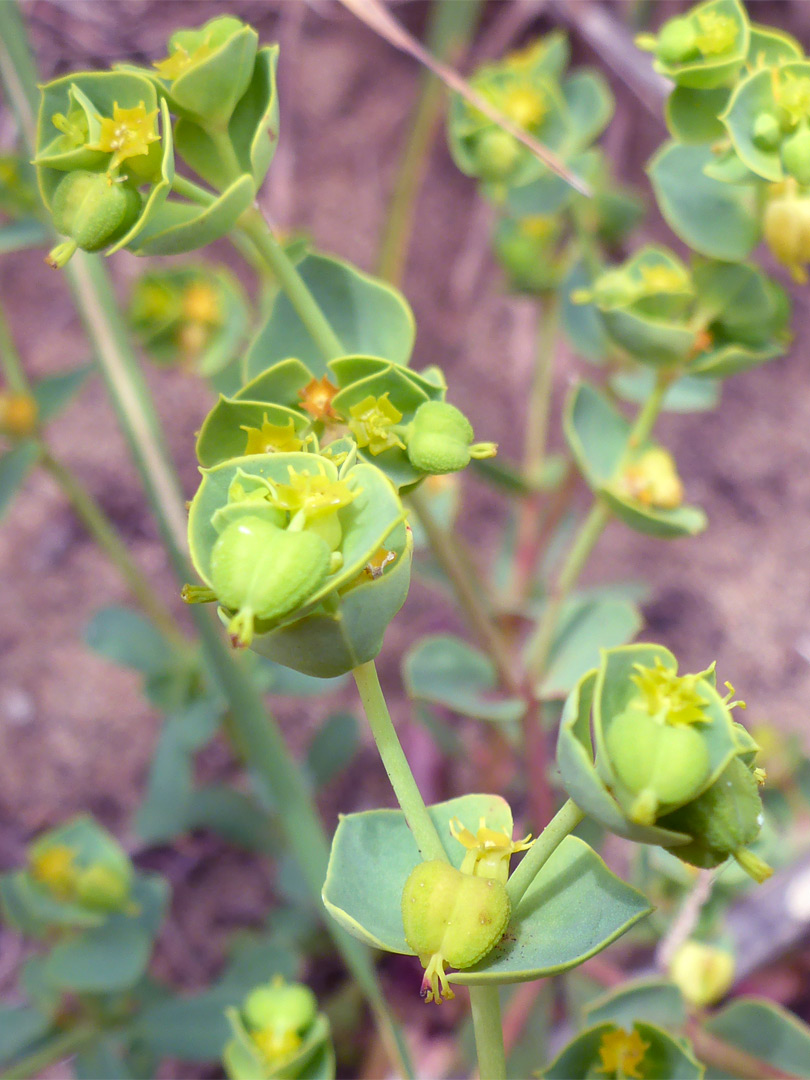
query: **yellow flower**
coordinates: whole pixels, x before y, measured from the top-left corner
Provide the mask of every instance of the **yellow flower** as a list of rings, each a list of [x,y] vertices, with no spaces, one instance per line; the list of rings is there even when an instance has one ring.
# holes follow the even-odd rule
[[[301,408],[312,416],[316,420],[325,422],[340,419],[339,415],[333,410],[332,402],[339,389],[325,375],[320,379],[312,379],[299,393]]]
[[[733,983],[735,966],[733,955],[726,950],[697,941],[687,939],[675,953],[669,966],[669,974],[673,981],[679,988],[687,1001],[696,1006],[701,1007],[712,1004],[723,998]]]
[[[305,443],[297,436],[293,419],[289,417],[286,425],[270,424],[265,413],[261,429],[243,425],[241,429],[247,433],[247,443],[244,453],[247,455],[274,452],[293,452],[300,451]]]
[[[528,85],[514,87],[507,91],[503,98],[502,109],[503,113],[518,126],[525,129],[535,129],[540,126],[548,111],[548,107],[544,95],[540,90]]]
[[[689,287],[689,281],[686,275],[674,267],[662,265],[642,266],[640,270],[642,282],[645,293],[651,294],[675,292],[679,292]]]
[[[378,398],[370,395],[349,409],[351,419],[347,422],[359,448],[368,447],[369,452],[375,456],[394,446],[405,449],[405,444],[393,428],[402,420],[402,415],[390,401],[388,391]]]
[[[182,298],[182,311],[185,318],[191,321],[216,326],[221,325],[222,319],[220,296],[217,290],[211,283],[201,280],[190,283],[184,290]]]
[[[300,1035],[294,1030],[279,1031],[270,1028],[262,1030],[251,1032],[251,1038],[268,1064],[274,1064],[293,1055],[300,1047],[302,1040]]]
[[[30,863],[30,871],[33,878],[48,889],[54,897],[64,901],[71,898],[74,892],[78,871],[75,865],[75,851],[67,845],[54,845],[32,856]]]
[[[31,395],[24,393],[0,393],[0,434],[6,435],[16,439],[24,438],[34,433],[37,424],[38,408],[36,401]]]
[[[666,667],[660,658],[656,657],[652,668],[638,663],[634,665],[638,674],[630,677],[640,691],[644,709],[653,717],[662,717],[664,722],[673,725],[703,723],[710,721],[705,712],[707,703],[696,689],[706,672],[679,676],[675,671]]]
[[[132,109],[123,109],[115,102],[112,117],[101,117],[101,130],[98,140],[95,144],[88,144],[88,148],[114,154],[110,163],[110,170],[117,168],[125,159],[148,154],[150,144],[159,141],[160,137],[157,131],[156,120],[158,109],[147,112],[143,101]]]
[[[802,120],[810,117],[810,77],[804,75],[798,76],[789,72],[782,75],[777,71],[775,75],[774,84],[775,97],[779,105],[786,115],[791,126],[795,126]]]
[[[635,1028],[630,1034],[619,1027],[602,1035],[600,1040],[599,1051],[601,1062],[598,1072],[607,1074],[619,1078],[634,1078],[641,1080],[644,1074],[638,1069],[650,1044],[643,1041]]]
[[[697,15],[697,22],[700,29],[695,41],[696,46],[704,56],[710,56],[721,55],[732,50],[736,42],[737,30],[734,20],[729,16],[712,11],[705,11]]]
[[[353,501],[360,492],[360,489],[350,489],[346,481],[328,479],[325,475],[305,473],[298,473],[290,466],[289,471],[289,484],[276,484],[269,500],[279,509],[287,511],[292,515],[302,512],[306,520],[333,514]]]
[[[450,831],[453,837],[467,849],[461,868],[462,873],[498,880],[505,883],[508,877],[511,854],[528,850],[534,842],[529,834],[521,840],[513,841],[506,830],[495,830],[488,827],[483,816],[479,822],[479,828],[475,834],[465,827],[459,819],[455,818],[450,820]]]
[[[212,54],[213,49],[208,39],[207,39],[190,54],[181,44],[177,46],[174,51],[164,60],[152,62],[160,77],[170,82],[174,81],[188,69]]]
[[[664,448],[650,448],[641,454],[637,460],[625,467],[620,476],[617,485],[620,493],[646,506],[661,509],[675,509],[683,503],[683,486],[672,457]]]

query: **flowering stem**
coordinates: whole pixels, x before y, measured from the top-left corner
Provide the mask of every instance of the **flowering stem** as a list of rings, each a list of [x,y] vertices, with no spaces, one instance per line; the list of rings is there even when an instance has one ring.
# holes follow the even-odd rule
[[[525,439],[524,466],[526,480],[531,484],[537,484],[541,480],[547,445],[550,402],[553,383],[554,361],[554,347],[559,321],[559,300],[555,294],[551,294],[541,309],[539,324],[532,387],[529,399]]]
[[[355,668],[353,674],[375,743],[397,799],[424,860],[437,859],[448,862],[447,854],[419,790],[393,725],[379,681],[374,662],[370,661]]]
[[[26,1080],[39,1074],[50,1066],[66,1059],[100,1038],[102,1032],[95,1026],[81,1024],[55,1036],[39,1048],[2,1073],[2,1080]]]
[[[498,986],[470,986],[470,1000],[479,1068],[478,1073],[480,1080],[503,1080],[506,1076],[506,1065]]]
[[[541,869],[565,837],[570,834],[586,815],[569,799],[551,820],[525,855],[513,874],[509,878],[506,886],[513,912]]]

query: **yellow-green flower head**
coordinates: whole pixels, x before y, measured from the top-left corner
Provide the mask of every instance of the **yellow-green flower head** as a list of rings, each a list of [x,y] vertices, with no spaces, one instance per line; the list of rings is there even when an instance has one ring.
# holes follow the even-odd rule
[[[727,950],[695,940],[686,940],[676,951],[669,964],[669,976],[679,988],[685,999],[693,1005],[701,1008],[716,1003],[724,997],[733,984],[735,968],[734,956]]]
[[[379,397],[371,395],[350,407],[348,425],[359,449],[366,449],[375,456],[393,447],[405,448],[405,444],[396,429],[404,416],[391,402],[387,391]]]
[[[36,401],[30,394],[24,393],[0,392],[0,435],[7,436],[13,440],[26,438],[34,433],[37,427],[38,409]]]
[[[634,461],[627,465],[620,474],[617,485],[620,493],[646,506],[658,509],[674,509],[682,505],[684,496],[683,484],[678,474],[674,459],[664,448],[655,447],[646,450]]]
[[[315,519],[335,514],[341,509],[349,505],[362,491],[358,488],[350,488],[345,480],[331,480],[326,476],[307,473],[298,473],[290,466],[288,484],[274,484],[269,496],[270,503],[279,509],[286,511],[293,517],[300,514],[308,523]]]
[[[325,375],[319,379],[313,377],[307,385],[299,391],[300,407],[317,421],[328,423],[341,419],[339,415],[334,409],[332,403],[334,398],[338,392],[338,387],[330,381],[329,377]]]
[[[244,425],[240,428],[247,433],[247,440],[244,455],[259,454],[273,452],[294,452],[303,449],[304,441],[298,437],[293,419],[289,418],[286,425],[282,425],[270,423],[265,413],[261,428]]]
[[[704,57],[719,56],[731,51],[736,46],[737,30],[735,21],[728,16],[711,10],[697,13],[696,19],[698,26],[698,32],[695,39],[695,44]]]
[[[142,100],[136,107],[125,109],[114,103],[113,118],[102,117],[99,138],[94,144],[87,144],[89,149],[113,154],[109,166],[110,171],[115,170],[127,159],[148,154],[150,145],[160,139],[157,129],[157,108],[148,113]]]
[[[810,261],[810,198],[800,193],[797,183],[792,177],[785,182],[771,186],[763,218],[763,229],[765,240],[771,252],[777,260],[787,266],[794,280],[802,284],[809,279],[804,265]]]
[[[221,296],[219,291],[212,282],[202,279],[197,279],[190,282],[183,291],[181,299],[183,317],[189,321],[202,323],[211,326],[218,326],[222,324],[223,318]]]
[[[774,97],[779,106],[785,120],[790,127],[794,127],[802,121],[810,118],[810,77],[789,72],[782,73],[777,69],[774,73]]]
[[[490,829],[482,816],[477,832],[473,834],[458,818],[450,820],[450,830],[453,837],[468,850],[461,867],[462,873],[498,880],[504,883],[508,880],[510,859],[512,854],[528,850],[534,842],[529,834],[521,840],[514,841],[505,830]]]
[[[89,127],[86,112],[79,106],[73,106],[66,115],[61,113],[54,113],[51,119],[52,124],[62,133],[61,145],[60,150],[65,151],[85,146],[89,135]]]
[[[172,82],[190,68],[209,57],[214,51],[209,35],[194,48],[191,52],[181,44],[177,43],[170,55],[162,60],[153,62],[153,65],[162,79]]]
[[[29,860],[29,871],[33,879],[48,890],[58,900],[67,900],[73,898],[79,872],[76,862],[76,850],[66,845],[58,844],[31,853]]]
[[[698,685],[705,678],[706,672],[679,676],[676,671],[666,667],[657,656],[653,668],[639,664],[633,665],[638,673],[631,678],[639,690],[638,704],[652,717],[663,723],[675,726],[707,722],[705,699],[699,694]]]
[[[601,1036],[599,1048],[600,1065],[597,1071],[610,1080],[642,1080],[645,1074],[641,1070],[646,1052],[650,1048],[650,1044],[643,1041],[638,1031],[634,1029],[629,1033],[618,1027],[611,1031],[607,1031]]]
[[[302,1045],[303,1035],[317,1016],[317,1000],[309,987],[301,984],[289,984],[280,976],[275,976],[270,984],[258,987],[252,991],[245,1001],[242,1010],[251,1038],[268,1065],[277,1067],[286,1059],[294,1055]]]

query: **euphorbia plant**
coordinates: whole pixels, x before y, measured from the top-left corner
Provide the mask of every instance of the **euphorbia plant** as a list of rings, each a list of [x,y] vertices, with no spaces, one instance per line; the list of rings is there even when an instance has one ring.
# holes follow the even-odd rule
[[[708,525],[704,511],[685,502],[689,481],[652,433],[659,411],[696,398],[705,408],[718,381],[782,354],[789,338],[790,302],[781,286],[745,261],[763,224],[774,250],[795,268],[806,258],[801,243],[779,249],[778,222],[799,212],[805,172],[804,68],[789,39],[752,27],[737,0],[711,0],[646,42],[675,83],[668,121],[687,154],[702,146],[700,193],[724,184],[732,234],[707,236],[690,265],[660,246],[617,252],[638,213],[635,199],[614,185],[596,142],[613,110],[609,90],[593,71],[569,72],[566,39],[553,35],[474,74],[472,87],[509,120],[545,143],[591,188],[583,196],[469,101],[453,100],[448,121],[452,156],[497,208],[496,250],[513,288],[541,302],[545,345],[530,388],[524,468],[493,461],[495,443],[478,441],[440,367],[411,368],[414,317],[400,292],[341,260],[312,251],[286,251],[255,204],[278,138],[277,48],[259,47],[256,31],[229,15],[175,34],[155,67],[67,75],[43,87],[35,160],[44,203],[64,240],[49,257],[61,267],[79,250],[179,255],[226,236],[271,274],[276,292],[240,367],[200,427],[196,450],[203,476],[189,509],[188,546],[199,581],[186,585],[185,600],[216,603],[225,641],[317,679],[352,674],[400,808],[348,814],[338,824],[323,884],[325,908],[342,929],[373,948],[416,957],[424,972],[412,991],[437,1004],[468,985],[482,1078],[506,1076],[499,988],[573,970],[639,923],[652,909],[645,894],[610,871],[594,847],[573,833],[586,816],[620,838],[665,850],[689,866],[716,868],[732,858],[758,883],[772,871],[754,850],[762,823],[756,741],[732,715],[730,696],[717,691],[713,665],[682,675],[672,653],[656,644],[627,645],[641,621],[634,603],[606,598],[595,614],[597,633],[578,637],[578,577],[608,521],[614,519],[656,540],[693,537]],[[531,835],[516,840],[512,808],[498,793],[466,793],[427,807],[396,734],[374,667],[385,633],[408,595],[413,548],[409,517],[417,518],[491,655],[446,637],[411,652],[406,666],[412,697],[507,725],[517,757],[529,758],[513,803],[529,795]],[[328,1023],[305,988],[271,983],[256,989],[228,1014],[233,1033],[223,1055],[230,1076],[326,1076],[334,1070]],[[472,467],[519,495],[515,573],[505,602],[491,610],[425,492],[431,479]],[[634,1013],[593,1019],[545,1070],[544,1076],[701,1076],[703,1067],[683,1037]],[[141,283],[132,316],[161,351],[181,346],[189,324],[211,345],[223,323],[209,294],[187,295],[200,282],[172,270]],[[558,314],[576,348],[605,365],[600,387],[582,380],[572,389],[562,422],[568,452],[554,461],[546,453],[553,330]],[[564,511],[580,474],[593,500],[555,575],[543,581],[544,499]],[[33,881],[65,891],[64,902],[111,895],[109,874],[84,882],[59,846],[32,861]],[[684,240],[700,234],[703,207],[676,187],[665,150],[651,168],[664,213]],[[559,806],[542,714],[564,700],[556,761],[567,800]],[[5,430],[17,439],[25,418],[6,401]],[[529,626],[519,637],[500,613],[518,614]],[[205,375],[218,375],[219,358],[199,363]],[[641,400],[632,419],[621,402]],[[204,696],[196,684],[183,705]]]

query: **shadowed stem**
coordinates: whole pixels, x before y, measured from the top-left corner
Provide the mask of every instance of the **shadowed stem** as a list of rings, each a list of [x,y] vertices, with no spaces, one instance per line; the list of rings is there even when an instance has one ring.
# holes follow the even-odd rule
[[[507,891],[514,912],[520,901],[538,873],[565,837],[570,834],[586,815],[569,799],[546,826],[507,881]]]
[[[0,1075],[0,1080],[28,1080],[36,1076],[49,1066],[64,1060],[91,1044],[101,1037],[102,1032],[94,1025],[80,1025],[50,1039],[36,1051],[21,1059]]]
[[[498,986],[470,986],[470,1001],[474,1028],[476,1049],[478,1060],[478,1075],[481,1080],[503,1080],[506,1076],[506,1065]]]

